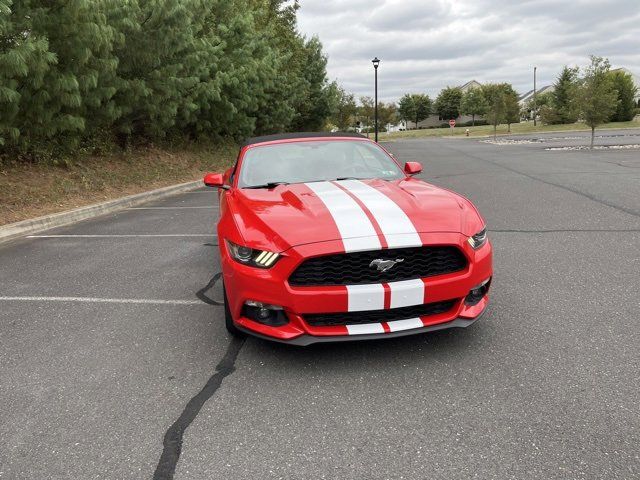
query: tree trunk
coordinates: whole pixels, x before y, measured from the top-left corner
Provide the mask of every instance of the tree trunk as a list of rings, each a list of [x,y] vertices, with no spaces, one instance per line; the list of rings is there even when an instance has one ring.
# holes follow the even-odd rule
[[[475,126],[475,113],[473,113],[472,116],[472,126]]]
[[[494,123],[494,141],[498,140],[497,139],[497,123]]]
[[[594,146],[594,142],[595,126],[592,126],[591,131],[591,138],[590,149],[592,150]]]
[[[510,126],[512,124],[508,123],[508,133],[511,133]]]

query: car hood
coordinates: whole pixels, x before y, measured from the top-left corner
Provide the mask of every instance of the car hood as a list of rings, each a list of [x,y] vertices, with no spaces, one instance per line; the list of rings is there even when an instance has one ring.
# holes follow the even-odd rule
[[[230,199],[230,210],[246,244],[254,248],[271,249],[282,251],[297,245],[336,240],[344,240],[337,226],[336,210],[347,224],[352,217],[355,223],[364,213],[375,224],[382,220],[395,229],[397,233],[459,232],[469,236],[475,234],[482,226],[482,221],[474,207],[464,197],[414,178],[393,181],[373,180],[348,181],[282,185],[272,189],[239,189],[234,191]],[[352,192],[355,188],[357,193],[363,189],[377,201],[385,202],[389,201],[396,205],[386,205],[393,214],[388,214],[386,219],[376,218],[376,212],[367,208],[367,202],[363,202]],[[332,204],[328,205],[322,190],[334,191],[337,187],[344,191],[353,201],[338,192]],[[380,228],[376,232],[380,237]]]

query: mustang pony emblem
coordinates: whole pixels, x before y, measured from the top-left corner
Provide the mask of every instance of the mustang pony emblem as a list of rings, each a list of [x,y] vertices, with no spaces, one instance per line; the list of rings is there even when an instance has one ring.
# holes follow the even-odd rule
[[[375,259],[370,263],[369,267],[376,267],[378,271],[382,272],[386,272],[398,263],[404,262],[404,258],[399,258],[395,260],[391,260]]]

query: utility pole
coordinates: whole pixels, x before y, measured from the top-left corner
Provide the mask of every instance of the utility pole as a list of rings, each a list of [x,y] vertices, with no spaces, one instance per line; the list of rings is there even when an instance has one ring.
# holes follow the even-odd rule
[[[533,106],[534,104],[533,112],[534,126],[538,125],[537,124],[537,118],[536,120],[537,114],[537,108],[536,87],[536,75],[537,67],[534,66],[534,79],[533,100]]]

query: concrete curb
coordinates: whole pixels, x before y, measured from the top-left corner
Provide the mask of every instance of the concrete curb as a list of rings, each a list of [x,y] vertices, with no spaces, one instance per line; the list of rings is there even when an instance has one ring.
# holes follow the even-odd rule
[[[48,215],[37,218],[0,226],[0,244],[23,236],[62,226],[114,212],[155,200],[162,199],[180,193],[195,190],[203,186],[202,179],[191,182],[175,185],[128,196],[63,212]]]

